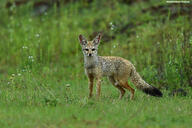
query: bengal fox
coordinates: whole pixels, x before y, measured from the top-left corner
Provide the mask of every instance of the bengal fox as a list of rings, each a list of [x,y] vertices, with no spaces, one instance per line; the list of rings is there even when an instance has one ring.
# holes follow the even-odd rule
[[[110,56],[98,56],[97,54],[98,48],[101,38],[101,33],[99,33],[92,41],[88,41],[84,36],[80,35],[79,36],[80,45],[81,45],[84,56],[84,64],[85,72],[88,77],[89,83],[89,97],[92,97],[94,79],[96,79],[97,93],[97,97],[98,99],[100,95],[101,85],[101,79],[103,76],[107,76],[111,83],[118,89],[119,89],[120,93],[119,100],[120,98],[121,100],[125,93],[125,89],[129,90],[131,93],[130,99],[133,99],[135,90],[129,86],[128,82],[128,78],[131,78],[131,80],[136,87],[146,93],[150,95],[158,97],[162,97],[162,95],[161,91],[145,82],[137,72],[133,64],[129,61],[120,57]]]

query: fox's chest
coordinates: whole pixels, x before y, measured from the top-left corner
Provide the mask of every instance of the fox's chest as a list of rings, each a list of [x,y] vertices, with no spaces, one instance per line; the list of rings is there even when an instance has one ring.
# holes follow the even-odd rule
[[[85,71],[86,75],[91,75],[95,76],[95,77],[103,75],[102,74],[102,70],[98,67],[94,67],[92,68],[85,68]]]
[[[94,75],[96,70],[93,68],[91,69],[85,69],[85,73],[88,75],[89,74]]]

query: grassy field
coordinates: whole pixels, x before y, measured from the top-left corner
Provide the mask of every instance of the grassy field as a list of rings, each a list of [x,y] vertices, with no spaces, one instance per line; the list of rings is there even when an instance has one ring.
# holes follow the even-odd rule
[[[10,80],[5,79],[1,81],[1,98],[0,111],[1,119],[0,123],[1,127],[100,127],[158,127],[172,127],[185,128],[191,126],[192,112],[191,103],[191,95],[187,97],[169,97],[166,91],[163,91],[165,97],[161,98],[156,98],[148,96],[139,91],[136,91],[136,96],[133,101],[129,100],[129,92],[122,100],[118,100],[118,91],[105,80],[103,82],[101,99],[98,101],[94,98],[89,100],[87,97],[88,92],[87,83],[85,79],[80,80],[80,79],[75,80],[63,81],[52,75],[47,75],[47,76],[26,71],[21,73],[21,75],[16,74],[15,76],[11,76]]]
[[[0,21],[0,127],[43,127],[47,128],[62,127],[67,127],[71,128],[78,127],[89,127],[93,128],[97,127],[118,128],[124,127],[131,128],[188,128],[192,126],[192,57],[192,20],[189,15],[191,11],[181,6],[168,4],[163,1],[160,2],[151,0],[144,2],[138,1],[133,4],[114,1],[96,1],[89,3],[84,1],[72,2],[62,5],[58,9],[55,5],[46,12],[40,15],[33,9],[33,1],[24,5],[5,8],[6,0],[0,2]],[[104,78],[102,82],[102,95],[99,101],[94,98],[88,100],[88,84],[87,79],[84,73],[83,62],[83,55],[78,40],[78,35],[83,34],[91,40],[97,32],[102,32],[103,36],[99,50],[99,55],[107,55],[120,56],[129,60],[134,64],[137,70],[146,81],[160,89],[164,95],[162,98],[156,98],[147,95],[136,89],[135,100],[129,100],[130,94],[128,91],[122,100],[118,100],[119,92]],[[188,96],[170,96],[169,93],[178,88],[183,88],[186,92]]]
[[[192,126],[191,119],[192,121],[191,95],[186,97],[168,97],[167,91],[163,91],[165,97],[161,98],[156,98],[146,95],[140,91],[136,91],[136,95],[134,100],[129,100],[130,93],[127,93],[122,100],[118,100],[118,93],[117,89],[113,87],[105,80],[103,82],[101,99],[98,102],[95,98],[91,99],[87,99],[88,91],[86,79],[81,79],[65,81],[59,81],[57,77],[40,75],[27,71],[18,76],[11,77],[12,81],[8,85],[6,79],[1,82],[1,86],[0,123],[1,127],[83,127],[134,127],[149,127],[162,128],[166,127],[179,128],[186,128]]]

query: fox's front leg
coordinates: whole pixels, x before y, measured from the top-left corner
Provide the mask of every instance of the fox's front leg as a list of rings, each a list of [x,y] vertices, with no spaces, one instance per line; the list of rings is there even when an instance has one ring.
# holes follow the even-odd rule
[[[101,78],[99,76],[97,79],[96,77],[96,81],[97,91],[96,89],[97,95],[97,99],[99,99],[100,95],[101,91],[100,93],[101,89]]]
[[[89,85],[89,98],[91,98],[92,97],[93,87],[94,78],[93,75],[88,75]]]

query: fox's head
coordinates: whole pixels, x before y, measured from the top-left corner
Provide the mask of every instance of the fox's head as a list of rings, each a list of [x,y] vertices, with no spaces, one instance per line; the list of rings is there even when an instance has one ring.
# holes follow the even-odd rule
[[[79,35],[79,40],[82,47],[82,49],[84,56],[89,56],[89,57],[93,56],[97,56],[98,46],[100,42],[101,37],[101,33],[100,33],[91,41],[87,41],[85,37],[81,35]]]

